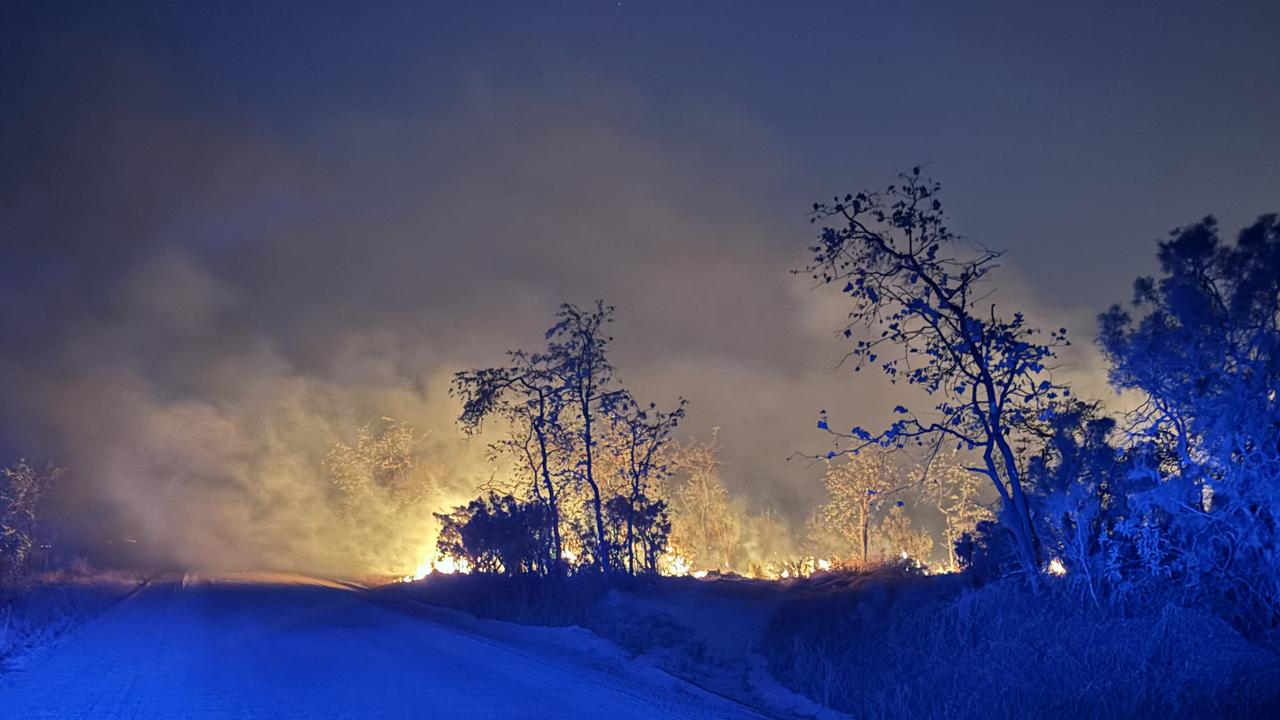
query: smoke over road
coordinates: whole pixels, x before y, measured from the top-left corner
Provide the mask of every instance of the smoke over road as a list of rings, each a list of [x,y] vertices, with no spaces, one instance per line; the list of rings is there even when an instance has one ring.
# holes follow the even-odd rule
[[[458,72],[445,84],[403,73],[400,103],[381,97],[333,106],[241,95],[206,67],[176,63],[147,42],[35,31],[9,44],[0,181],[0,331],[0,439],[6,455],[55,460],[72,471],[58,501],[76,519],[74,544],[98,549],[131,539],[152,559],[195,565],[265,565],[317,571],[394,571],[410,566],[434,532],[429,513],[462,498],[490,475],[482,442],[458,434],[446,382],[455,369],[499,362],[505,349],[537,344],[557,304],[606,298],[619,308],[614,359],[636,395],[667,404],[680,394],[692,401],[687,431],[704,437],[719,426],[727,484],[754,508],[775,507],[797,525],[824,493],[814,471],[784,461],[793,451],[825,448],[812,423],[819,408],[846,408],[849,423],[873,424],[898,402],[880,379],[832,371],[844,350],[834,334],[845,310],[787,273],[804,261],[805,203],[832,189],[801,177],[779,137],[730,109],[692,102],[676,122],[651,116],[642,93],[620,89],[604,74],[569,63],[545,71],[557,81],[523,86],[482,70]],[[382,416],[409,422],[425,439],[417,448],[433,495],[412,508],[375,502],[353,509],[336,491],[322,464],[327,452]],[[840,182],[876,185],[887,176],[872,167]]]

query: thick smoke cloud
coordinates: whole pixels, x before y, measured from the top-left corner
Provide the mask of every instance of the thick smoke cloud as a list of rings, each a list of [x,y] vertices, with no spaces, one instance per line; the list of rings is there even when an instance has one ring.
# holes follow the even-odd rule
[[[794,452],[825,448],[812,423],[819,408],[871,425],[898,401],[878,378],[833,369],[843,351],[833,332],[844,313],[839,302],[787,273],[804,262],[804,205],[780,207],[773,182],[787,162],[767,136],[731,114],[700,113],[685,125],[658,131],[628,122],[636,99],[577,74],[573,93],[537,94],[478,77],[462,91],[415,112],[332,111],[296,134],[240,113],[233,99],[193,88],[146,57],[107,46],[85,56],[37,56],[31,82],[18,88],[25,121],[5,115],[5,176],[0,231],[5,243],[0,298],[6,341],[0,349],[0,422],[7,453],[55,459],[73,471],[61,499],[90,547],[132,538],[155,560],[185,564],[272,565],[337,572],[396,571],[413,561],[432,534],[429,510],[407,516],[372,510],[347,519],[321,464],[326,451],[371,420],[390,415],[429,433],[432,484],[440,507],[462,498],[488,476],[482,443],[458,435],[446,383],[452,369],[499,362],[505,349],[536,344],[558,303],[605,299],[618,306],[616,357],[623,378],[640,395],[666,404],[683,394],[693,403],[687,432],[705,435],[719,426],[728,483],[755,507],[774,506],[798,523],[823,493],[814,469],[785,459]],[[1093,364],[1076,360],[1086,378],[1097,379]]]

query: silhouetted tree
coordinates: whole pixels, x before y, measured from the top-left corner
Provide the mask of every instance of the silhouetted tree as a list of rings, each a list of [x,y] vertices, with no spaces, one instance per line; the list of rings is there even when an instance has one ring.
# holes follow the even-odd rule
[[[813,222],[839,221],[832,227],[824,227],[806,272],[822,284],[838,283],[854,304],[842,334],[851,338],[860,328],[867,332],[850,353],[857,370],[876,363],[892,382],[903,380],[936,398],[932,417],[919,415],[902,405],[895,408],[901,418],[884,431],[871,432],[855,427],[848,433],[832,430],[824,410],[818,424],[838,437],[830,457],[872,444],[889,447],[936,442],[941,437],[980,451],[982,462],[972,469],[988,477],[1003,502],[1002,518],[1011,531],[1019,557],[1033,584],[1040,565],[1037,540],[1012,435],[1050,411],[1054,400],[1068,392],[1049,378],[1045,367],[1057,348],[1068,343],[1062,329],[1043,340],[1019,312],[1007,319],[998,315],[983,283],[1001,254],[962,240],[947,228],[936,184],[923,179],[916,167],[901,183],[814,205]]]
[[[547,523],[545,505],[537,502],[523,502],[512,496],[491,493],[485,498],[479,498],[446,514],[435,515],[442,525],[436,549],[443,555],[464,561],[477,572],[513,575],[524,573],[544,572]]]
[[[569,433],[580,455],[575,467],[576,477],[588,486],[590,493],[590,504],[594,520],[597,562],[601,572],[607,576],[611,573],[609,541],[605,520],[601,485],[595,473],[595,455],[602,423],[627,396],[616,385],[613,368],[605,353],[610,338],[605,329],[613,320],[613,308],[598,300],[592,309],[583,310],[572,304],[563,304],[557,314],[558,321],[546,334],[549,341],[547,353],[550,369],[578,416]]]
[[[560,568],[563,562],[560,489],[555,479],[553,454],[565,447],[564,438],[567,431],[562,421],[566,408],[567,395],[552,367],[553,358],[546,353],[532,353],[519,350],[508,353],[510,364],[505,367],[463,371],[455,375],[452,391],[463,400],[463,408],[459,420],[468,433],[478,433],[486,416],[498,414],[508,422],[511,435],[499,445],[523,457],[532,475],[532,489],[536,497],[547,504],[547,518],[553,568]]]
[[[664,459],[664,452],[674,430],[684,417],[686,400],[680,399],[676,408],[668,412],[661,411],[652,402],[645,408],[628,395],[622,395],[614,405],[610,418],[613,438],[612,447],[619,460],[619,469],[626,482],[625,495],[610,500],[614,521],[620,521],[626,526],[622,538],[627,570],[631,575],[636,573],[635,550],[638,539],[643,550],[642,559],[646,571],[656,571],[656,554],[649,558],[655,524],[665,523],[667,529],[662,534],[662,545],[657,548],[660,555],[670,529],[670,523],[666,516],[666,503],[650,497],[653,482],[665,478],[669,471]]]
[[[612,544],[615,552],[615,561],[628,569],[629,573],[636,574],[636,548],[639,550],[639,572],[656,573],[658,560],[667,546],[671,525],[666,502],[660,499],[650,499],[644,496],[613,496],[606,504],[606,515],[610,526],[617,535],[617,542]]]
[[[638,513],[642,504],[640,495],[649,478],[664,470],[656,461],[670,431],[683,414],[682,406],[671,412],[640,408],[618,384],[605,350],[610,339],[605,330],[612,321],[613,308],[600,301],[587,311],[570,304],[562,305],[556,315],[557,322],[546,332],[547,348],[540,353],[511,352],[509,366],[458,372],[452,390],[464,401],[460,421],[467,432],[478,432],[485,417],[496,414],[506,419],[512,434],[498,445],[520,456],[536,478],[530,487],[534,496],[546,503],[550,543],[557,568],[564,559],[562,527],[565,519],[558,476],[564,476],[587,488],[592,538],[580,544],[605,576],[611,573],[611,550],[599,464],[602,437],[620,429],[625,462],[618,463],[630,489],[624,495],[635,499]],[[633,526],[627,533],[628,547],[635,538]]]

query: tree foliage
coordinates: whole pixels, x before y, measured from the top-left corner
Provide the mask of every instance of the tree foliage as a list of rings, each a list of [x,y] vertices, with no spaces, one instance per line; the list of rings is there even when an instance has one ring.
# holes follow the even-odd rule
[[[324,458],[324,466],[332,482],[342,494],[346,503],[357,504],[367,502],[371,494],[389,498],[394,505],[406,506],[426,499],[432,492],[428,476],[419,471],[419,445],[422,439],[409,423],[384,416],[377,424],[369,423],[359,429],[353,444],[337,443]]]
[[[1069,394],[1067,389],[1053,382],[1046,371],[1058,348],[1067,344],[1065,328],[1044,336],[1018,311],[1007,317],[998,314],[986,282],[1001,255],[958,237],[947,226],[936,184],[923,178],[917,167],[898,184],[814,205],[813,222],[826,223],[804,271],[821,284],[839,286],[853,305],[841,333],[857,340],[849,356],[856,370],[875,365],[894,383],[903,380],[934,398],[933,412],[921,415],[900,404],[894,411],[901,417],[888,428],[874,433],[855,426],[848,432],[834,431],[824,410],[818,424],[837,438],[831,457],[868,445],[902,448],[910,442],[922,446],[946,440],[979,452],[982,461],[973,468],[988,478],[1003,502],[1002,516],[1013,535],[1025,571],[1033,578],[1039,567],[1039,551],[1013,436],[1051,414],[1054,401]]]
[[[880,554],[880,520],[887,506],[892,504],[904,482],[900,468],[888,452],[877,447],[870,447],[846,458],[830,461],[823,479],[829,500],[818,508],[810,528],[810,539],[816,553],[831,560],[849,564],[865,565]]]
[[[607,513],[612,525],[624,528],[612,544],[622,549],[617,562],[624,563],[629,574],[635,574],[639,570],[652,573],[657,571],[657,558],[665,549],[671,528],[665,500],[654,498],[657,483],[665,479],[669,472],[665,452],[673,432],[684,416],[685,401],[680,399],[676,408],[668,412],[660,411],[654,403],[642,406],[627,393],[615,403],[609,416],[611,423],[611,441],[608,446],[613,454],[617,471],[623,481],[623,492],[607,501]]]
[[[607,354],[614,309],[600,301],[588,309],[562,304],[545,336],[546,349],[534,352],[519,350],[509,352],[507,365],[456,373],[452,392],[462,400],[461,425],[470,433],[480,432],[486,418],[496,417],[505,424],[506,435],[490,447],[514,459],[527,499],[544,507],[544,553],[549,561],[535,564],[539,572],[563,573],[587,561],[605,575],[620,569],[629,573],[654,571],[670,530],[666,502],[657,495],[657,483],[667,475],[666,449],[671,433],[684,416],[684,400],[667,412],[652,404],[642,405],[620,384]]]
[[[525,472],[530,493],[547,507],[548,538],[552,572],[559,574],[564,570],[564,543],[562,535],[562,495],[572,461],[572,447],[565,424],[571,408],[567,407],[567,398],[554,371],[555,358],[548,353],[517,350],[508,353],[509,364],[503,367],[479,369],[460,372],[455,375],[452,391],[463,403],[459,421],[465,431],[473,435],[482,429],[485,418],[495,414],[507,424],[508,434],[490,447],[513,458]]]
[[[526,573],[545,573],[548,559],[545,553],[548,529],[546,505],[538,502],[523,502],[512,496],[490,493],[448,513],[435,515],[442,525],[436,549],[442,555],[465,561],[470,568],[480,572],[511,575]]]
[[[947,551],[947,563],[950,570],[958,570],[960,562],[955,546],[966,536],[972,536],[980,522],[994,518],[986,504],[982,502],[982,494],[984,478],[968,469],[965,455],[959,450],[936,452],[919,470],[914,472],[910,482],[940,513],[943,521],[942,539]]]
[[[45,499],[64,474],[64,470],[52,464],[39,468],[22,459],[16,463],[0,471],[0,580],[11,578],[29,570],[42,544],[49,543],[51,530],[46,522]]]
[[[1174,231],[1158,247],[1162,277],[1137,279],[1132,308],[1114,307],[1100,317],[1100,344],[1111,365],[1111,382],[1118,388],[1139,392],[1145,402],[1128,418],[1121,461],[1123,487],[1109,487],[1103,509],[1120,508],[1102,536],[1116,561],[1107,566],[1112,587],[1128,590],[1155,580],[1177,579],[1186,591],[1228,609],[1257,631],[1275,632],[1280,626],[1280,406],[1280,227],[1276,215],[1266,215],[1240,232],[1234,245],[1223,243],[1213,217]]]
[[[913,529],[911,518],[907,515],[904,501],[894,501],[881,521],[881,540],[885,547],[887,555],[891,557],[897,556],[904,560],[909,559],[918,564],[926,564],[935,542],[929,532]]]
[[[729,493],[720,475],[717,438],[713,435],[710,440],[702,442],[693,441],[683,443],[673,450],[670,465],[678,480],[674,493],[675,507],[673,522],[672,543],[689,562],[703,568],[727,570],[732,569],[741,531],[741,523],[731,504]]]

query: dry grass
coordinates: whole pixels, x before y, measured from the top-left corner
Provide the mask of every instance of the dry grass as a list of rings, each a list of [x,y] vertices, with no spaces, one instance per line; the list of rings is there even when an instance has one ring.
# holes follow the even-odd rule
[[[1246,641],[1224,621],[1199,611],[1169,605],[1139,617],[1125,617],[1084,606],[1071,597],[1050,591],[1035,596],[1013,581],[1007,581],[938,597],[909,590],[834,595],[790,604],[777,614],[762,644],[773,673],[785,683],[828,706],[866,718],[1158,717],[1163,719],[1213,717],[1269,717],[1280,704],[1280,656]]]
[[[422,601],[525,624],[585,626],[634,653],[661,657],[663,668],[699,679],[741,655],[757,651],[765,657],[770,673],[784,685],[824,705],[863,718],[1157,717],[1163,720],[1208,717],[1280,717],[1280,655],[1248,641],[1224,621],[1205,612],[1164,604],[1127,617],[1095,608],[1052,588],[1035,596],[1011,579],[975,589],[961,576],[926,577],[897,565],[860,572],[826,573],[806,580],[781,583],[734,578],[701,582],[690,578],[622,579],[611,593],[597,577],[563,579],[444,576],[392,589]],[[742,638],[741,644],[720,642],[706,622]]]
[[[90,570],[85,566],[67,570],[45,573],[0,587],[0,672],[11,669],[32,651],[52,644],[88,620],[100,614],[137,588],[143,579],[132,573]]]

